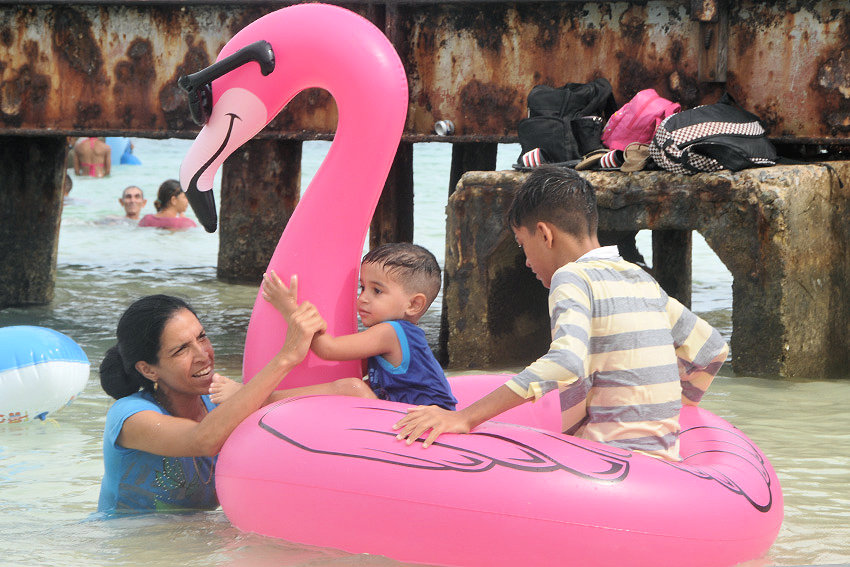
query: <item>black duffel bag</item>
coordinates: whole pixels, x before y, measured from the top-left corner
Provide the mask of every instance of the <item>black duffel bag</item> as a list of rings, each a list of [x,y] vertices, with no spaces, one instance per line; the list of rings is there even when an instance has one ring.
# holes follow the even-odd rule
[[[610,115],[617,110],[610,82],[603,77],[588,83],[569,83],[561,87],[538,85],[532,88],[528,96],[528,117],[518,123],[518,135],[522,150],[517,165],[522,165],[522,155],[539,148],[544,162],[555,163],[578,161],[583,155],[602,147],[601,134],[605,123]]]

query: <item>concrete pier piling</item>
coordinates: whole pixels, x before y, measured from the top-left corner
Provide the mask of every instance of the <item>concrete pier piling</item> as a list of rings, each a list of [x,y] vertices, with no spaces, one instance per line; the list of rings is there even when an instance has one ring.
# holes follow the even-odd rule
[[[62,184],[64,179],[67,150],[65,139],[58,137],[30,137],[0,136],[0,246],[0,307],[46,304],[53,299],[55,282],[59,232],[63,199]]]
[[[847,377],[850,328],[850,219],[846,216],[850,191],[850,162],[833,162],[825,165],[799,165],[685,176],[659,172],[632,173],[590,172],[585,174],[598,191],[601,230],[626,231],[648,229],[653,231],[653,268],[668,293],[689,304],[691,271],[682,269],[690,257],[690,231],[699,231],[733,276],[732,367],[738,374],[792,377]],[[441,346],[447,365],[457,368],[526,363],[545,351],[549,343],[546,292],[524,265],[524,258],[503,218],[506,207],[527,174],[504,170],[500,172],[470,172],[462,177],[448,207],[444,302],[446,328]]]

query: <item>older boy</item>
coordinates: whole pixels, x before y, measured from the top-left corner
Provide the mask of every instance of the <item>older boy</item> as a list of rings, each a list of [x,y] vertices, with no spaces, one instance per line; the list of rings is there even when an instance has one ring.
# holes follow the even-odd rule
[[[537,167],[518,192],[507,214],[517,242],[525,253],[526,263],[550,291],[549,302],[553,337],[549,352],[503,385],[470,406],[456,412],[445,412],[433,407],[414,407],[394,427],[409,444],[430,430],[422,446],[427,447],[443,432],[463,433],[509,409],[558,388],[561,401],[563,432],[669,460],[678,460],[679,413],[682,403],[696,405],[726,358],[728,347],[717,331],[664,292],[644,270],[618,257],[616,246],[600,247],[597,238],[598,216],[594,188],[575,172],[555,167]]]

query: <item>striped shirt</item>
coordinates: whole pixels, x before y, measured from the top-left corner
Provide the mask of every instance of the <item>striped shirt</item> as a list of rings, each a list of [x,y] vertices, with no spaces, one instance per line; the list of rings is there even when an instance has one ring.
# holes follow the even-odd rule
[[[679,414],[682,404],[696,405],[727,357],[728,346],[716,330],[662,290],[656,281],[639,267],[619,258],[615,245],[596,249],[557,270],[552,279],[549,296],[552,336],[550,351],[505,384],[521,397],[537,399],[556,388],[560,392],[563,433],[671,460],[678,460]]]

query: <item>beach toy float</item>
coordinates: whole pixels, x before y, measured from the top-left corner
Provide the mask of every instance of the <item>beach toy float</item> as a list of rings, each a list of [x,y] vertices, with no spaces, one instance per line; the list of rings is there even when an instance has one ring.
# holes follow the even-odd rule
[[[128,165],[141,165],[141,160],[132,153],[132,143],[129,138],[121,137],[106,137],[105,141],[111,148],[111,157],[113,166],[117,163]]]
[[[556,393],[513,409],[467,435],[444,435],[428,449],[396,441],[392,428],[407,406],[393,402],[329,396],[295,398],[267,406],[247,418],[226,441],[217,461],[216,487],[224,512],[237,528],[305,544],[387,556],[404,561],[457,566],[539,565],[726,566],[762,556],[776,537],[783,517],[783,500],[777,477],[761,451],[737,429],[704,409],[687,407],[682,411],[681,462],[669,462],[560,434],[560,407]],[[181,166],[180,180],[201,222],[210,232],[216,229],[215,205],[208,191],[216,170],[230,153],[264,127],[299,90],[322,87],[333,95],[339,108],[339,126],[329,153],[286,226],[269,266],[285,279],[297,273],[301,297],[318,305],[334,334],[355,332],[354,295],[362,244],[402,130],[408,101],[404,69],[390,43],[372,24],[343,8],[306,3],[276,11],[250,24],[228,43],[213,66],[180,81],[190,96],[194,117],[205,125]],[[283,345],[283,320],[258,294],[246,339],[244,371],[248,381]],[[288,387],[359,375],[359,368],[310,358],[283,382]],[[506,376],[478,375],[450,378],[461,408],[505,382]]]
[[[576,438],[536,426],[540,421],[558,422],[558,394],[508,412],[464,435],[443,435],[427,449],[397,441],[390,426],[405,414],[405,404],[330,396],[297,398],[273,404],[252,415],[232,433],[219,456],[216,474],[217,495],[228,518],[239,529],[312,545],[388,556],[401,561],[470,567],[567,565],[635,567],[730,566],[764,555],[777,535],[784,511],[778,480],[763,454],[745,435],[720,418],[701,408],[687,407],[681,412],[681,462],[669,462]],[[475,400],[463,386],[475,381],[472,390],[491,391],[507,378],[481,375],[450,378],[460,408]]]
[[[12,326],[0,328],[0,425],[23,422],[37,419],[44,420],[47,415],[60,409],[69,403],[82,392],[88,379],[90,365],[87,356],[77,343],[62,333],[48,328],[33,326]]]

